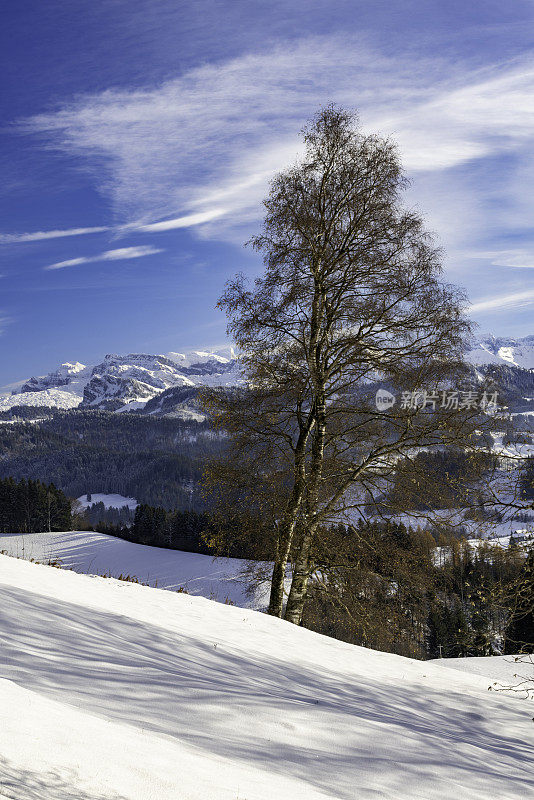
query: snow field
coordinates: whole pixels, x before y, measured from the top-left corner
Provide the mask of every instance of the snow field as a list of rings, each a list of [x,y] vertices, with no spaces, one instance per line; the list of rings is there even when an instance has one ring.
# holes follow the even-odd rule
[[[0,551],[5,551],[9,555],[42,563],[57,562],[65,568],[81,573],[112,577],[131,576],[151,586],[176,591],[183,588],[192,595],[199,595],[222,602],[229,601],[241,606],[260,608],[267,603],[263,592],[250,597],[246,593],[246,586],[241,576],[246,563],[239,559],[214,558],[209,556],[136,544],[111,536],[94,532],[75,532],[20,534],[0,534]]]
[[[513,697],[489,694],[487,678],[342,643],[247,609],[214,603],[206,599],[75,573],[0,555],[1,624],[3,643],[0,689],[1,739],[4,759],[0,793],[18,800],[253,800],[317,800],[324,797],[339,800],[447,800],[520,800],[534,795],[531,704]]]

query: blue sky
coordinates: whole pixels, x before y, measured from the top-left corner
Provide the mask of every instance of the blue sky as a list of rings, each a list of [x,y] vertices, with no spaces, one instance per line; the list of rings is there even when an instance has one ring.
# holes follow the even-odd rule
[[[446,278],[465,287],[481,331],[514,336],[534,335],[534,13],[533,2],[494,2],[343,0],[70,0],[20,0],[4,9],[0,41],[2,100],[0,208],[0,385],[49,371],[66,359],[93,363],[109,352],[162,352],[225,343],[225,319],[214,307],[226,279],[240,270],[253,276],[260,268],[258,257],[241,246],[261,225],[263,198],[271,175],[292,161],[299,148],[298,130],[319,107],[332,101],[359,111],[363,127],[396,139],[411,184],[406,202],[420,209],[445,250]]]

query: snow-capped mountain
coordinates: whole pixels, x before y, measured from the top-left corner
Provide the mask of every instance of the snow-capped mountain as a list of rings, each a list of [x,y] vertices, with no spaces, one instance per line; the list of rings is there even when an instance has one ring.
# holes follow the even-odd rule
[[[492,364],[504,366],[514,366],[526,369],[534,369],[534,336],[516,339],[512,338],[498,338],[491,335],[485,335],[480,337],[466,355],[466,360],[475,366],[483,366]]]
[[[20,390],[21,393],[32,392],[36,392],[52,388],[56,388],[69,385],[73,390],[76,385],[85,385],[83,380],[87,375],[88,368],[79,362],[73,364],[66,362],[55,371],[45,376],[30,378],[27,382],[23,384]]]
[[[65,363],[48,375],[30,378],[11,393],[0,397],[0,411],[17,406],[48,406],[65,409],[78,407],[117,410],[141,409],[149,401],[170,389],[185,387],[193,388],[201,386],[235,385],[239,378],[236,356],[232,348],[215,351],[192,351],[185,353],[172,352],[166,355],[138,354],[119,355],[107,354],[102,362],[94,366],[86,366],[80,363]]]
[[[102,362],[93,366],[67,362],[47,375],[31,378],[21,383],[10,393],[0,394],[0,411],[17,406],[37,406],[67,409],[78,407],[128,411],[145,409],[146,413],[169,414],[176,412],[180,416],[196,418],[200,410],[195,405],[196,392],[183,392],[188,389],[194,390],[201,386],[232,386],[239,382],[240,376],[235,353],[230,346],[222,350],[195,350],[183,353],[173,352],[162,355],[132,353],[125,355],[107,354]],[[466,360],[474,366],[502,365],[534,370],[534,335],[522,339],[504,338],[484,335],[474,342],[466,354]]]

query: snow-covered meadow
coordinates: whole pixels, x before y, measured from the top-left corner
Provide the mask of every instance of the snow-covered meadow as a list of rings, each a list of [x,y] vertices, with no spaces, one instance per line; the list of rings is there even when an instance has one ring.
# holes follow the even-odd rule
[[[120,509],[126,506],[129,510],[135,510],[138,505],[137,500],[131,497],[127,497],[117,494],[87,493],[77,498],[77,501],[82,509],[88,508],[94,504],[102,503],[106,509],[111,508],[115,508]]]
[[[246,565],[241,559],[213,558],[209,556],[136,544],[111,536],[95,532],[71,531],[58,533],[0,534],[0,551],[12,556],[42,563],[54,563],[79,573],[112,577],[129,576],[151,586],[174,591],[182,589],[193,595],[199,595],[222,602],[228,601],[244,607],[260,608],[266,604],[265,594],[260,592],[253,596],[248,596],[242,575]]]
[[[3,654],[0,679],[1,796],[21,800],[299,800],[319,799],[474,800],[520,800],[534,795],[531,704],[511,696],[488,693],[491,677],[463,673],[433,662],[420,662],[345,644],[248,609],[211,602],[207,599],[66,571],[0,555],[1,627]]]

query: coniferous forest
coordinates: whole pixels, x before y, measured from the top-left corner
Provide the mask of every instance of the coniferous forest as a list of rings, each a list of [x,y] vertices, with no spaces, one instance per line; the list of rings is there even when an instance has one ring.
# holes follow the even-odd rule
[[[205,536],[209,523],[208,514],[185,510],[168,511],[161,507],[155,507],[145,504],[140,504],[136,509],[132,525],[115,524],[106,522],[97,524],[94,528],[100,532],[118,536],[132,542],[151,546],[204,554],[214,554],[206,540]]]
[[[71,529],[71,503],[68,497],[51,483],[47,485],[38,481],[22,479],[18,482],[12,478],[0,479],[0,530],[8,532],[31,533],[45,531],[62,531]]]
[[[171,510],[177,508],[202,510],[202,500],[197,489],[206,458],[220,448],[219,440],[213,436],[206,423],[132,414],[116,414],[98,410],[82,411],[56,411],[34,424],[18,424],[0,425],[0,451],[3,457],[0,463],[0,477],[29,478],[53,483],[71,497],[78,497],[90,490],[95,493],[116,493]]]

